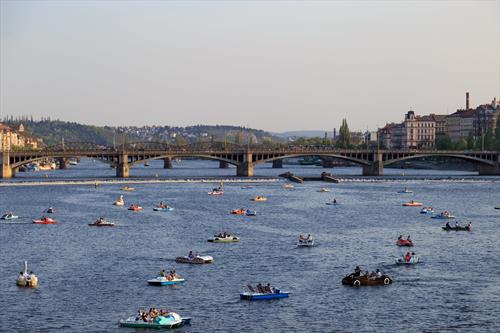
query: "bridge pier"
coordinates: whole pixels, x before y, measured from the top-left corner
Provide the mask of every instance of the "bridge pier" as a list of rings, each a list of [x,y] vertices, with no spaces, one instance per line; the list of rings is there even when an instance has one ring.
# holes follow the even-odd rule
[[[243,155],[243,162],[240,163],[237,167],[237,176],[242,177],[252,177],[254,173],[253,158],[253,154],[250,152],[245,152]]]
[[[118,164],[116,168],[116,176],[120,178],[128,178],[129,176],[129,170],[128,155],[126,154],[121,154],[120,156],[119,154],[119,159]]]
[[[272,168],[283,168],[283,160],[281,159],[277,160],[273,160],[272,163]]]
[[[363,171],[362,175],[365,176],[382,176],[384,171],[382,154],[378,151],[373,153],[373,162],[369,165],[363,165]]]
[[[488,165],[480,164],[478,169],[479,173],[479,175],[500,175],[500,162],[498,162],[495,166],[491,165]]]
[[[59,165],[58,168],[61,169],[66,169],[67,167],[67,162],[68,164],[67,158],[58,158],[57,160]]]
[[[229,168],[229,163],[225,161],[219,161],[219,168],[221,169],[225,169]]]
[[[12,168],[10,165],[10,157],[9,152],[1,152],[0,155],[0,178],[4,179],[11,178],[12,178],[14,173]]]
[[[163,159],[164,163],[164,164],[163,168],[166,169],[173,169],[173,166],[172,157],[167,157]]]

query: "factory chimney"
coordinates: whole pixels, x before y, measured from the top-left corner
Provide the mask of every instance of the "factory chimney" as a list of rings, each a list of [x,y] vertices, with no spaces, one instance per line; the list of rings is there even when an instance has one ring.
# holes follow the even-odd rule
[[[466,110],[469,110],[470,106],[469,101],[469,92],[466,92]]]

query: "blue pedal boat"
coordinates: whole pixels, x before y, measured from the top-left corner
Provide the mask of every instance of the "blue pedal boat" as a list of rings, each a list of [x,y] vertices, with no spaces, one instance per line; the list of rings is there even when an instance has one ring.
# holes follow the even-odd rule
[[[289,292],[279,290],[275,290],[275,292],[273,293],[268,293],[248,292],[244,292],[240,293],[240,299],[244,300],[248,300],[252,301],[257,300],[267,300],[274,299],[285,298],[289,297]]]

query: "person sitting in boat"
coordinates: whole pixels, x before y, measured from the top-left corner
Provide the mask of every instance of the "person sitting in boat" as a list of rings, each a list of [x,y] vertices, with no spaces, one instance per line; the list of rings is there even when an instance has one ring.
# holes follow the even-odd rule
[[[468,228],[470,231],[472,228],[472,222],[468,222],[467,226],[465,227]]]
[[[447,227],[445,228],[451,229],[451,225],[450,225],[449,221],[447,221],[445,226]]]
[[[398,240],[402,240],[403,238],[403,236],[401,234],[398,238]]]
[[[160,276],[162,277],[166,277],[165,269],[162,269],[160,272]]]
[[[301,234],[299,236],[299,241],[301,242],[305,240],[304,236]]]
[[[194,257],[194,255],[192,251],[189,251],[188,257],[189,259],[193,259]]]
[[[458,230],[459,226],[458,221],[455,221],[455,228],[457,228]]]
[[[334,198],[333,201],[334,204],[338,203],[337,202],[336,198]]]
[[[409,234],[407,237],[407,241],[411,241],[410,236]]]
[[[382,273],[378,268],[376,271],[376,278],[381,278],[382,277]]]
[[[264,290],[268,293],[273,293],[273,289],[270,284],[271,283],[267,283],[267,284],[264,288]]]
[[[261,283],[258,283],[256,287],[257,291],[260,293],[265,293],[264,287],[263,287]]]
[[[411,256],[410,252],[407,252],[405,256],[404,257],[405,262],[410,262],[411,258]]]
[[[356,266],[355,270],[354,268],[354,272],[353,275],[356,276],[361,276],[362,271],[359,266]]]

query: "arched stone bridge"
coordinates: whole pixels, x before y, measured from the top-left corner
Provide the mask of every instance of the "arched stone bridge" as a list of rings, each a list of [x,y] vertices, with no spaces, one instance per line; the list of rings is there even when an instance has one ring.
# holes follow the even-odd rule
[[[253,171],[256,164],[272,161],[281,161],[286,158],[309,156],[333,157],[349,161],[361,165],[365,176],[376,176],[383,175],[383,168],[399,161],[431,156],[451,157],[469,161],[477,165],[480,175],[500,175],[500,151],[451,151],[429,150],[361,150],[341,149],[325,146],[291,146],[279,148],[273,148],[261,146],[249,147],[219,143],[208,143],[184,146],[174,146],[165,144],[149,143],[130,143],[115,147],[102,146],[88,143],[68,143],[39,150],[11,151],[0,152],[0,178],[11,178],[20,166],[44,159],[58,159],[61,167],[65,167],[67,159],[73,157],[87,157],[97,159],[107,163],[116,168],[116,177],[128,177],[131,165],[162,158],[165,162],[165,167],[170,167],[172,158],[181,157],[192,157],[216,160],[224,164],[230,164],[236,166],[237,176],[253,176]],[[272,164],[279,166],[276,162]]]

